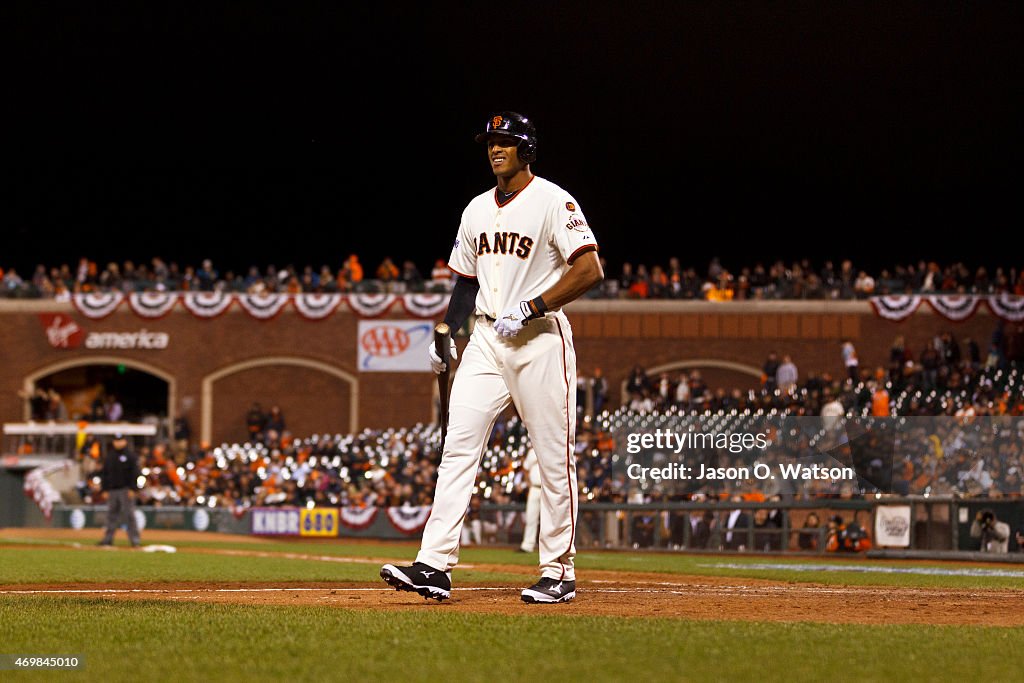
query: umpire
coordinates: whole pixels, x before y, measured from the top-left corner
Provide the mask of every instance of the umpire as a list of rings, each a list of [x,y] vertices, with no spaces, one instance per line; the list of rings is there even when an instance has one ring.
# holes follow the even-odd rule
[[[140,473],[137,456],[128,447],[127,439],[120,433],[115,433],[110,447],[107,451],[100,474],[102,489],[108,493],[108,508],[107,523],[104,536],[99,546],[111,546],[115,532],[122,522],[127,523],[127,531],[132,548],[140,546],[140,535],[135,516],[134,492],[137,490]]]

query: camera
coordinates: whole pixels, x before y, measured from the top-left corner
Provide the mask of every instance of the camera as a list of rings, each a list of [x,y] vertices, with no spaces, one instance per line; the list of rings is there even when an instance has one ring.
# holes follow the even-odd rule
[[[987,530],[991,529],[995,526],[996,520],[994,512],[986,509],[979,512],[977,518],[982,527]]]

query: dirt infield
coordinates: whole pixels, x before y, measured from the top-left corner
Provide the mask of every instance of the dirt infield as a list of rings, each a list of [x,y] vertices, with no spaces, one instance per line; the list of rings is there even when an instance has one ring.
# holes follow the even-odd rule
[[[62,595],[129,600],[195,601],[227,604],[312,606],[415,611],[429,610],[514,615],[556,614],[581,616],[658,617],[706,620],[728,619],[782,622],[807,621],[829,623],[1024,626],[1024,590],[840,586],[751,579],[636,572],[587,571],[578,584],[578,598],[570,604],[549,606],[522,604],[518,591],[530,582],[536,568],[516,565],[473,564],[472,569],[524,575],[522,585],[477,583],[472,585],[459,584],[456,571],[452,600],[440,604],[375,583],[152,583],[0,585],[0,595],[29,594]],[[178,548],[178,552],[254,556],[289,557],[300,560],[351,562],[377,565],[397,558],[357,558],[317,555],[315,545],[296,545],[294,554],[205,548]],[[82,540],[82,532],[55,530],[42,533],[34,530],[2,530],[0,536]],[[189,532],[150,532],[146,541],[170,543],[198,538]],[[241,541],[250,537],[232,537],[230,541]],[[135,552],[121,548],[111,552]],[[72,553],[78,548],[62,546]]]
[[[519,601],[520,586],[455,586],[452,600],[439,604],[408,593],[400,593],[376,584],[273,584],[269,585],[211,584],[98,584],[10,586],[0,588],[0,595],[47,594],[129,600],[163,600],[255,605],[328,606],[354,609],[428,610],[515,615],[553,614],[582,616],[661,617],[707,620],[739,620],[785,622],[808,621],[827,623],[1024,626],[1024,602],[1019,591],[961,591],[942,589],[899,589],[780,584],[756,586],[741,582],[674,577],[681,581],[651,583],[580,581],[577,599],[570,604],[551,606],[525,605]]]

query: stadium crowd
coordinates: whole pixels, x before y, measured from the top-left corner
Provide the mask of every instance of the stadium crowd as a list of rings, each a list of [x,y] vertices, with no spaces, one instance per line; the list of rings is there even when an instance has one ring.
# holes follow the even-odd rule
[[[704,273],[699,274],[695,268],[682,266],[678,258],[672,256],[666,266],[658,265],[651,267],[624,263],[618,280],[607,279],[603,285],[605,295],[641,299],[705,299],[719,301],[757,299],[861,299],[876,295],[912,293],[944,293],[989,294],[1005,292],[1024,294],[1024,270],[997,268],[991,274],[985,266],[972,270],[962,263],[954,263],[944,267],[934,262],[900,265],[872,274],[855,267],[850,260],[843,260],[837,268],[833,261],[826,261],[817,270],[807,259],[789,264],[777,261],[767,267],[759,263],[752,267],[746,266],[734,273],[725,268],[718,258],[713,259]]]
[[[633,400],[612,411],[597,396],[607,384],[600,373],[580,379],[578,404],[598,409],[578,420],[576,455],[581,501],[638,502],[739,497],[754,501],[776,496],[804,499],[819,497],[858,497],[876,492],[999,497],[1024,497],[1024,364],[1003,358],[994,363],[978,363],[969,355],[941,354],[934,377],[922,370],[906,373],[907,361],[853,378],[815,374],[789,385],[765,379],[757,391],[707,387],[697,371],[651,380],[637,368],[626,385],[650,402],[638,407]],[[140,449],[145,484],[140,494],[141,504],[244,508],[249,506],[322,504],[361,507],[430,504],[438,459],[435,450],[439,432],[433,425],[297,438],[289,432],[279,406],[265,414],[257,403],[244,418],[244,438],[234,444],[193,446],[187,438]],[[761,424],[779,430],[782,418],[816,419],[815,428],[822,427],[823,416],[846,417],[875,434],[891,434],[848,456],[858,475],[856,482],[810,481],[779,488],[749,480],[666,486],[640,486],[625,475],[623,441],[631,430],[673,429],[679,434],[694,426],[721,431],[742,431]],[[483,499],[498,503],[523,501],[529,483],[522,468],[530,440],[515,415],[497,422],[482,460],[477,489]],[[766,457],[782,460],[826,455],[825,429],[783,442]],[[750,457],[710,448],[687,456],[724,467],[750,461]],[[94,481],[86,480],[79,487],[84,501],[98,501],[101,496]],[[83,457],[98,452],[93,443],[83,445]]]
[[[788,264],[778,261],[767,266],[760,263],[731,272],[716,257],[701,273],[692,265],[683,266],[676,256],[663,265],[623,264],[618,278],[610,277],[586,295],[593,298],[744,300],[749,299],[853,299],[910,292],[992,294],[1006,292],[1024,296],[1024,269],[1000,267],[991,272],[985,267],[970,268],[961,262],[942,266],[934,262],[898,265],[870,274],[846,259],[837,265],[827,260],[819,269],[806,260]],[[440,258],[427,273],[408,259],[400,267],[388,256],[374,270],[367,269],[353,253],[339,267],[250,266],[244,273],[218,269],[208,258],[198,266],[177,264],[154,256],[148,263],[110,262],[104,266],[83,257],[73,269],[68,263],[54,268],[39,264],[30,276],[24,277],[13,268],[0,269],[0,297],[68,299],[72,293],[104,291],[224,291],[240,293],[365,292],[444,292],[450,290],[452,274]]]

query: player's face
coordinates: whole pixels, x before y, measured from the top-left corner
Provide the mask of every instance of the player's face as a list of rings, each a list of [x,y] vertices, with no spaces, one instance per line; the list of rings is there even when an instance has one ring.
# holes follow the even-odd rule
[[[493,173],[497,176],[509,177],[514,175],[526,166],[518,157],[518,150],[519,139],[502,135],[489,138],[487,142],[487,149],[488,157]]]

